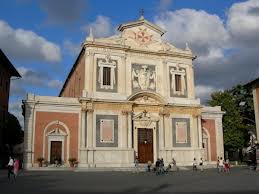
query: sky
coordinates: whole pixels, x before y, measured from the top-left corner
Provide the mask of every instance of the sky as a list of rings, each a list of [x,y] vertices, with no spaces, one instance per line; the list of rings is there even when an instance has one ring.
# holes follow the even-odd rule
[[[0,46],[22,76],[22,79],[12,78],[9,105],[9,111],[18,117],[23,126],[23,118],[21,114],[21,104],[27,93],[33,93],[37,95],[44,95],[57,96],[67,75],[72,67],[79,52],[83,41],[87,36],[91,26],[95,37],[107,37],[115,34],[118,26],[122,23],[138,20],[140,9],[144,9],[144,18],[158,25],[167,31],[163,38],[175,46],[184,49],[186,41],[197,58],[194,62],[196,94],[204,104],[209,100],[211,92],[228,89],[238,84],[243,84],[259,76],[259,0],[129,0],[2,0],[0,8]]]

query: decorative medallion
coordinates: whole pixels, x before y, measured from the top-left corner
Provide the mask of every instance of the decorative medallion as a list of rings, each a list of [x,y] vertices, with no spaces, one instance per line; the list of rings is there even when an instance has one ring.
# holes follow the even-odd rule
[[[130,32],[130,34],[129,38],[133,39],[134,40],[139,44],[142,46],[143,45],[147,45],[152,43],[156,41],[153,40],[153,35],[151,35],[147,32],[147,28],[139,28],[139,30],[137,32],[133,31]]]

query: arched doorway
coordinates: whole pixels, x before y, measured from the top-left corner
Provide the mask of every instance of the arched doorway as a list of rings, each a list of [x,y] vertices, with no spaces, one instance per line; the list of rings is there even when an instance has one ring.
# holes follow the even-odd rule
[[[69,137],[70,137],[68,128],[63,122],[57,121],[52,121],[46,126],[44,130],[43,145],[43,155],[46,160],[51,164],[55,163],[56,159],[59,163],[66,163],[69,157],[69,148],[70,142]]]

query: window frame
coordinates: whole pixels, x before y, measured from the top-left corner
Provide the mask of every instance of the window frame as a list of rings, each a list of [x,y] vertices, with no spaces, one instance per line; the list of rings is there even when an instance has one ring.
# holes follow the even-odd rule
[[[115,138],[114,133],[114,120],[112,119],[100,119],[100,143],[114,143]],[[104,122],[108,122],[106,121],[112,122],[112,138],[109,142],[109,140],[103,140],[102,133],[103,135],[103,125],[102,127],[103,123]]]

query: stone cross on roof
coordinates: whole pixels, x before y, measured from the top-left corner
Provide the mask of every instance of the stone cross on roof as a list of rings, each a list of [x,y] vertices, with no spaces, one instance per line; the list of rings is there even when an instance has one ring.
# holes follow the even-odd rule
[[[140,16],[139,20],[143,20],[144,18],[144,9],[142,7],[142,10],[141,8],[139,12]]]

